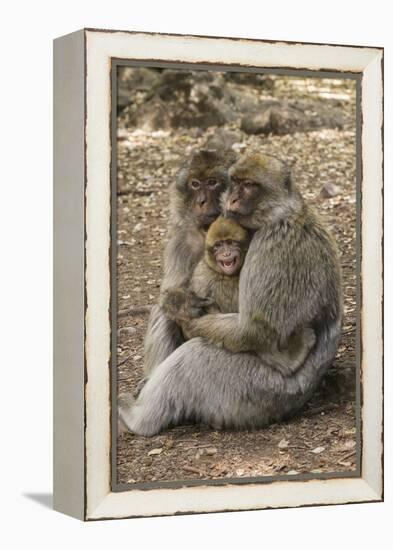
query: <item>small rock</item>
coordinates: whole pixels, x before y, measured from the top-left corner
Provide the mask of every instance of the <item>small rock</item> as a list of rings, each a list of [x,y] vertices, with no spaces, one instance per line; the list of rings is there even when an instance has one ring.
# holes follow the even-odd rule
[[[133,231],[135,233],[139,232],[143,229],[143,225],[142,223],[138,223],[134,226]]]
[[[245,472],[244,469],[237,469],[236,471],[236,475],[240,477],[241,476],[243,476]]]
[[[311,452],[315,454],[319,454],[323,452],[325,449],[325,447],[320,446],[315,448],[311,451]]]
[[[271,133],[271,126],[270,122],[271,110],[269,109],[264,112],[260,112],[251,114],[247,114],[242,118],[241,123],[241,130],[248,134],[267,134]]]
[[[320,192],[320,196],[323,198],[331,198],[341,194],[342,191],[340,187],[333,183],[330,182],[325,184],[322,188]]]
[[[289,475],[295,475],[299,474],[299,472],[295,470],[291,470],[286,473]]]
[[[289,445],[289,441],[285,439],[282,439],[278,444],[278,448],[281,449],[287,449]]]
[[[247,146],[247,144],[246,143],[242,143],[238,142],[240,143],[234,143],[231,148],[236,152],[240,152],[239,151],[246,148]]]
[[[212,448],[207,448],[206,450],[206,454],[210,456],[211,456],[217,453],[217,448],[211,447]]]
[[[148,456],[157,455],[161,454],[163,450],[163,448],[155,448],[148,452]]]
[[[138,360],[142,359],[142,356],[138,355],[137,355],[133,357],[134,360]]]
[[[211,149],[216,149],[220,150],[225,149],[230,149],[233,145],[233,144],[241,142],[242,138],[242,134],[240,132],[236,132],[225,130],[219,128],[207,141],[204,148]]]

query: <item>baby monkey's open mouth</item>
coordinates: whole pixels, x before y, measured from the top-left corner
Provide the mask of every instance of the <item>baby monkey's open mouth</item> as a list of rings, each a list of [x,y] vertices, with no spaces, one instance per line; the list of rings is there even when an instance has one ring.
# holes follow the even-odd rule
[[[220,269],[225,273],[225,274],[230,275],[234,274],[237,270],[239,265],[239,257],[238,255],[234,255],[230,258],[226,258],[225,260],[219,260]]]

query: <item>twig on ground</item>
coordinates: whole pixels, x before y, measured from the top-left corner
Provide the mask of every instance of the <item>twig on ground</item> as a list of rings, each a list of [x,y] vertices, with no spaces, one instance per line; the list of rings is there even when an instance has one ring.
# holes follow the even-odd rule
[[[125,316],[132,315],[140,315],[150,313],[150,311],[152,307],[151,305],[146,305],[148,306],[138,306],[132,307],[118,311],[118,318],[127,317]]]
[[[130,355],[120,361],[117,362],[117,366],[119,367],[121,365],[125,363],[134,356]],[[131,376],[129,377],[119,379],[121,378],[117,379],[119,380],[123,380],[131,378]]]
[[[207,473],[204,472],[192,466],[184,466],[182,467],[184,471],[192,473],[195,473],[203,477],[207,477]]]

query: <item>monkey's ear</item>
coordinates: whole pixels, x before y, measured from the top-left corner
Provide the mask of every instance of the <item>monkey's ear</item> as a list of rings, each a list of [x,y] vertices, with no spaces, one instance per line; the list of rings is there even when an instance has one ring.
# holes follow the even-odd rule
[[[189,166],[185,163],[183,163],[181,167],[179,168],[175,181],[175,187],[181,191],[184,191],[187,185],[189,170]]]

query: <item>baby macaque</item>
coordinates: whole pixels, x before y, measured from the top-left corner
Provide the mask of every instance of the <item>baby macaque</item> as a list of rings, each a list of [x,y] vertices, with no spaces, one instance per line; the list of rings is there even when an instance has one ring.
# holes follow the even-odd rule
[[[250,242],[250,233],[232,219],[220,217],[212,223],[206,235],[204,255],[195,268],[191,280],[189,290],[201,299],[206,299],[207,304],[205,308],[206,313],[235,313],[239,311],[239,276]]]

